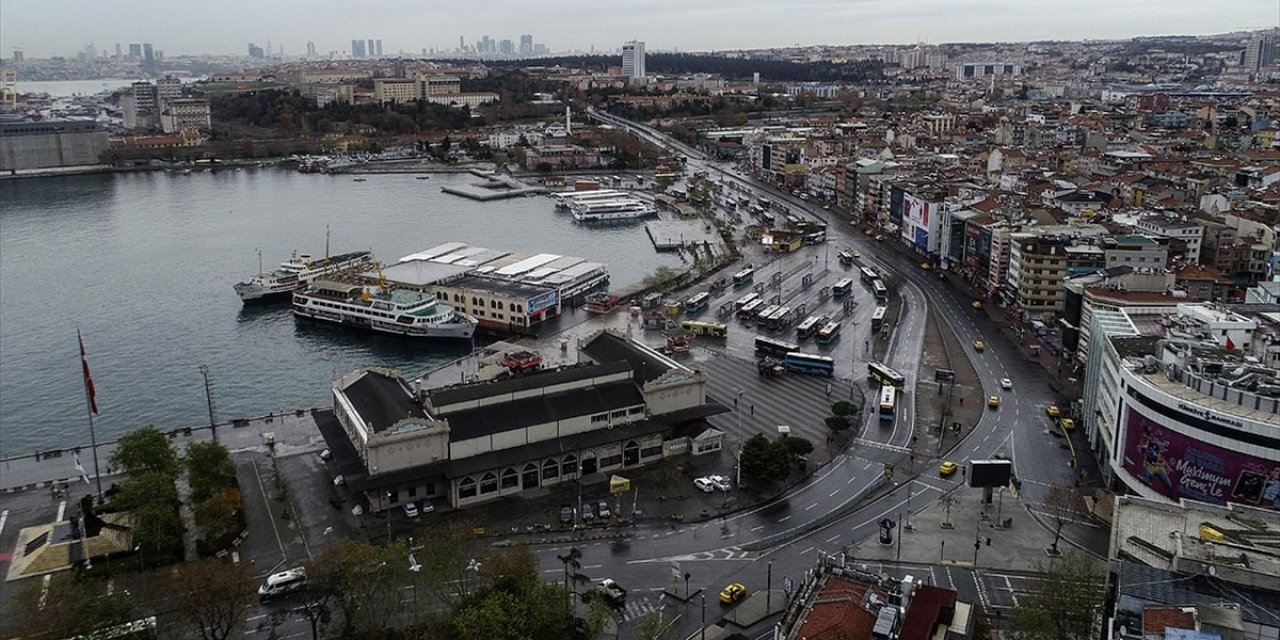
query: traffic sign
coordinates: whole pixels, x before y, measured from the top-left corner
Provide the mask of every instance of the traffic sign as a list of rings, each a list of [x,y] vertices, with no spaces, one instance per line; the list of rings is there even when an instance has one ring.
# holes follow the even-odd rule
[[[783,579],[783,587],[784,593],[788,596],[790,595],[793,589],[793,582],[791,578],[784,576]]]

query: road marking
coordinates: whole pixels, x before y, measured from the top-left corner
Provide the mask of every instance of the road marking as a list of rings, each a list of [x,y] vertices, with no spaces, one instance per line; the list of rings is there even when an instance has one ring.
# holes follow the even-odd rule
[[[281,564],[289,560],[282,541],[276,523],[276,517],[274,513],[271,513],[269,506],[268,511],[271,521],[273,530],[282,555]],[[271,499],[267,493],[258,469],[258,465],[255,460],[252,464],[254,469],[261,493],[265,501],[270,505]]]
[[[809,511],[818,506],[818,503],[814,503],[805,508],[805,511]]]
[[[836,541],[840,538],[840,535],[836,535],[826,540],[826,543],[830,544],[835,542]]]
[[[2,534],[6,523],[9,512],[6,508],[3,512],[0,512],[0,534]]]
[[[801,551],[801,555],[802,555],[806,554],[814,549],[814,548],[815,547],[811,546],[805,549],[806,550]]]
[[[836,489],[830,493],[828,497],[833,497],[840,492],[840,489]]]
[[[60,502],[54,522],[57,523],[62,522],[65,513],[66,501]]]
[[[793,517],[790,515],[784,517],[779,520],[778,521],[779,524],[783,523],[791,519]]]
[[[599,568],[603,565],[599,564],[595,564],[597,565],[587,565],[582,567],[582,569],[592,569]]]
[[[751,532],[758,532],[766,527],[764,525],[760,525],[751,529]]]
[[[543,571],[545,572],[543,573],[552,573],[561,572],[564,570],[560,569],[547,569]]]

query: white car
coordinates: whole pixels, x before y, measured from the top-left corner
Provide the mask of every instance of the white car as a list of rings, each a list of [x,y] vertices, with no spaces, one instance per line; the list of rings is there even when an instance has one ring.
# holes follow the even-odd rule
[[[411,502],[406,502],[403,506],[404,511],[406,516],[410,518],[416,518],[419,514],[419,510],[417,506],[414,502],[410,501]]]
[[[717,489],[727,492],[731,490],[731,481],[726,477],[717,475],[707,476],[707,478],[713,485]]]
[[[1003,389],[1008,390],[1012,389],[1013,385],[1012,380],[1008,378],[1003,378],[1000,380],[1000,384]]]
[[[709,478],[701,477],[694,480],[695,486],[701,491],[705,493],[713,493],[716,487],[714,483]]]

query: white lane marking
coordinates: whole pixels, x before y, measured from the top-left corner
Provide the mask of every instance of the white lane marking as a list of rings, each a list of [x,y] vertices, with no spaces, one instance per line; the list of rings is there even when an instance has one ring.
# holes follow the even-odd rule
[[[55,519],[54,523],[59,523],[63,521],[66,505],[66,501],[62,501],[59,505]]]
[[[835,542],[836,541],[840,538],[840,535],[836,535],[826,540],[826,543],[830,544]]]
[[[829,497],[833,497],[839,493],[841,489],[837,489],[829,493]]]
[[[801,551],[801,555],[802,555],[806,554],[814,549],[815,548],[811,546],[805,549],[806,550]]]
[[[814,503],[805,508],[805,511],[809,511],[818,506],[818,503]]]
[[[750,530],[752,532],[758,532],[766,527],[763,525],[759,526],[755,527]]]
[[[791,519],[793,517],[790,515],[784,517],[779,520],[778,521],[779,524],[783,523]]]

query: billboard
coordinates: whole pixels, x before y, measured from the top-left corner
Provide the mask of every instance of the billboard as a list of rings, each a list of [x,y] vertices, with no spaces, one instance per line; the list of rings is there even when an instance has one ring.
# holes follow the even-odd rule
[[[554,307],[558,300],[558,290],[552,290],[529,299],[527,302],[527,313],[531,315],[535,314],[544,309]]]
[[[1280,463],[1218,447],[1168,429],[1127,407],[1122,467],[1133,477],[1160,495],[1175,500],[1184,498],[1219,505],[1231,502],[1280,511]]]

